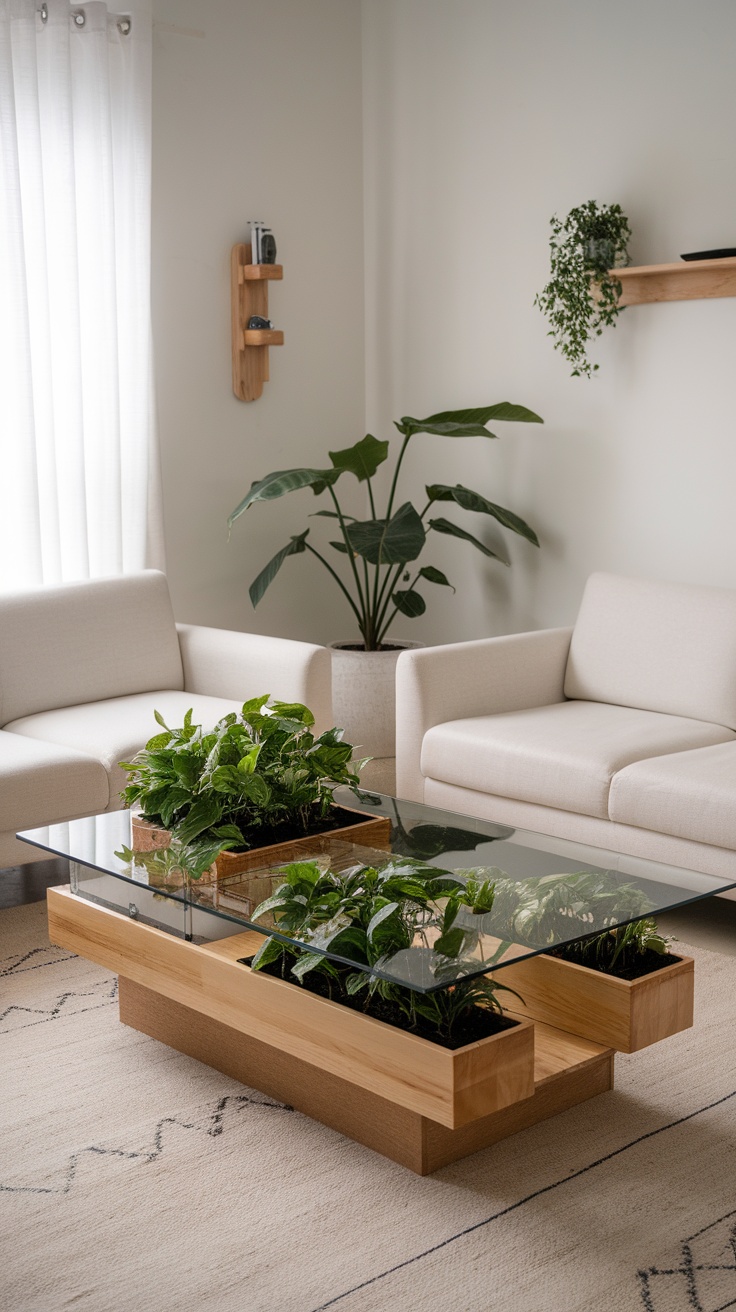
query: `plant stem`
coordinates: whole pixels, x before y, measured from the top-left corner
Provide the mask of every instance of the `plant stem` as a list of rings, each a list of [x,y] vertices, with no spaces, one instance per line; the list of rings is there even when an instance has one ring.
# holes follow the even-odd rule
[[[308,543],[305,542],[305,548],[317,557],[333,577],[344,594],[359,623],[361,634],[364,634],[363,623],[363,619],[351,596],[339,576],[326,559],[313,547]]]
[[[329,491],[337,512],[341,530],[354,578],[360,605],[363,617],[360,621],[360,627],[365,641],[365,633],[367,614],[366,598],[364,597],[355,560],[355,555],[350,544],[343,514],[333,488],[329,486]]]
[[[388,630],[399,608],[395,605],[394,609],[384,623],[378,640],[379,644],[383,639],[383,637]],[[411,591],[420,576],[418,571],[414,578],[409,584],[407,590]],[[389,598],[391,594],[389,591]],[[381,622],[379,619],[379,625]]]
[[[412,435],[410,432],[405,438],[400,452],[397,461],[391,486],[386,513],[386,521],[388,522],[391,517],[398,478],[401,466],[408,443]]]

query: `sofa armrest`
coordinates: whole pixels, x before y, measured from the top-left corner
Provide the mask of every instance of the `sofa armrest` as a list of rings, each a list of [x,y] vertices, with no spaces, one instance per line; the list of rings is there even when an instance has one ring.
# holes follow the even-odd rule
[[[331,657],[327,648],[299,641],[194,625],[177,624],[184,674],[184,689],[189,692],[222,697],[242,702],[268,692],[276,699],[304,703],[314,712],[317,734],[332,726],[331,679]]]
[[[565,701],[563,687],[572,628],[560,628],[460,643],[405,652],[398,658],[396,678],[396,742],[397,796],[417,801],[423,801],[424,781],[420,766],[423,739],[428,730],[438,724],[453,720],[507,712]]]

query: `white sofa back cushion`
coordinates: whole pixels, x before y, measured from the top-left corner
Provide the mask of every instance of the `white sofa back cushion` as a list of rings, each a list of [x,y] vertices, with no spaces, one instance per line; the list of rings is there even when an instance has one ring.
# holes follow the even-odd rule
[[[700,586],[653,582],[600,573],[589,576],[573,633],[563,689],[568,698],[596,701],[697,719],[736,729],[736,591]]]
[[[0,596],[0,725],[38,712],[152,690],[183,688],[183,670],[177,634],[165,576],[157,570]]]

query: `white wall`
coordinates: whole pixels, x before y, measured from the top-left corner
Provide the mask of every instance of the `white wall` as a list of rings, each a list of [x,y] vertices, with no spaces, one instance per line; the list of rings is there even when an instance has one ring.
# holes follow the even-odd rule
[[[248,512],[227,543],[225,519],[254,480],[275,469],[325,463],[327,449],[351,444],[364,434],[363,272],[360,0],[154,0],[153,292],[156,381],[162,465],[168,571],[177,618],[327,642],[349,630],[349,617],[324,583],[320,565],[305,555],[289,562],[255,613],[246,588],[263,564],[305,524],[314,499],[309,491]],[[270,289],[270,314],[285,334],[285,346],[271,351],[271,378],[259,400],[246,404],[233,397],[231,379],[229,258],[232,244],[247,239],[247,219],[262,218],[274,229],[285,278]],[[317,227],[326,217],[330,224],[329,244],[317,245]]]
[[[546,336],[546,322],[531,302],[548,278],[548,219],[590,198],[623,205],[634,231],[631,253],[635,264],[673,262],[681,252],[736,244],[735,104],[733,74],[736,7],[727,0],[619,0],[615,5],[576,0],[369,0],[363,5],[368,427],[379,436],[388,436],[394,416],[511,399],[542,413],[546,427],[506,426],[501,441],[453,443],[417,437],[409,483],[461,481],[522,514],[540,532],[541,552],[508,535],[512,570],[488,562],[470,546],[438,538],[426,556],[462,587],[455,598],[438,588],[425,618],[404,625],[404,634],[435,642],[570,621],[574,616],[585,577],[593,568],[736,587],[736,452],[733,393],[736,299],[631,307],[595,349],[601,372],[594,380],[574,379]],[[448,514],[484,537],[483,518]]]

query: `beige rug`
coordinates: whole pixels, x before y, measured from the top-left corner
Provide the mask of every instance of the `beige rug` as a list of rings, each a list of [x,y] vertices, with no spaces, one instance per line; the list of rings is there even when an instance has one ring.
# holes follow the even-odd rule
[[[0,1308],[9,1312],[194,1312],[384,1312],[712,1312],[736,1306],[736,960],[697,950],[697,1027],[633,1057],[617,1057],[617,1090],[423,1180],[253,1091],[118,1024],[114,977],[47,943],[43,904],[0,912]]]

